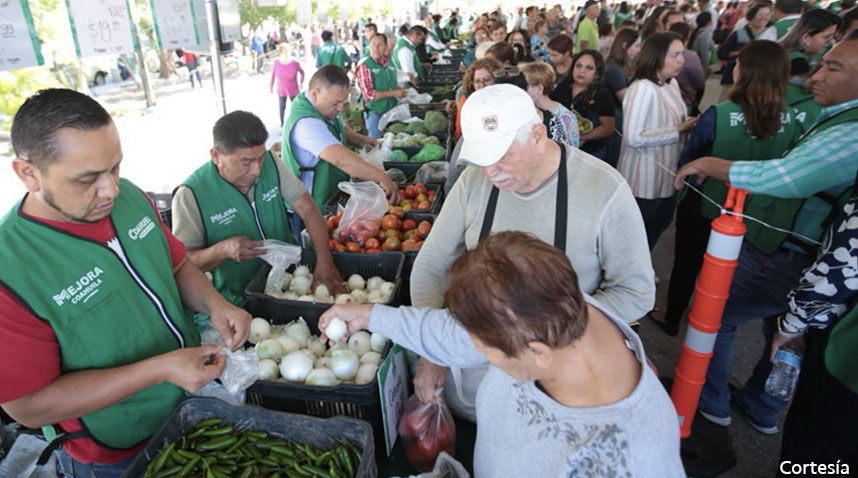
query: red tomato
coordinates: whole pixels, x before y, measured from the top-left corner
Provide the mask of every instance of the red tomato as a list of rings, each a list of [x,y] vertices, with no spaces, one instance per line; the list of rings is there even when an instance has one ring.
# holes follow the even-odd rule
[[[415,188],[418,194],[427,194],[428,190],[428,188],[422,183],[415,183]]]
[[[379,249],[380,247],[380,241],[374,237],[369,239],[365,242],[365,246],[367,250],[374,249]]]
[[[417,191],[414,185],[409,185],[405,187],[405,192],[404,196],[407,198],[412,198],[416,197],[417,193]]]
[[[408,231],[414,229],[416,229],[417,225],[417,222],[413,219],[408,218],[410,219],[405,219],[402,224],[402,230],[404,231]]]
[[[406,240],[402,242],[402,251],[404,252],[414,250],[418,250],[417,243],[418,242],[413,239],[406,239]]]
[[[383,217],[381,224],[382,229],[387,230],[397,230],[401,228],[402,224],[401,220],[396,216],[392,214],[388,214]]]
[[[360,252],[361,248],[359,244],[355,242],[348,242],[346,245],[346,251],[349,252]]]

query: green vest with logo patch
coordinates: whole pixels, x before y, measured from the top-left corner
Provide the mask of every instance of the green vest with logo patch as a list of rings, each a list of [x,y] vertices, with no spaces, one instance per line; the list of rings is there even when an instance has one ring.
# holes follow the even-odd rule
[[[403,66],[400,63],[398,52],[403,48],[411,50],[413,54],[413,65],[417,75],[418,81],[424,79],[426,75],[425,71],[417,53],[416,48],[412,43],[405,38],[402,37],[397,40],[392,56],[393,62],[397,69],[404,70]]]
[[[396,68],[392,61],[388,61],[384,67],[379,64],[369,55],[365,57],[364,61],[372,75],[373,89],[377,92],[383,92],[392,91],[397,88],[397,75]],[[389,97],[366,102],[366,108],[378,114],[382,115],[397,105],[397,99],[393,97]]]
[[[345,50],[339,45],[332,42],[328,42],[320,46],[318,51],[320,65],[323,66],[333,64],[342,68],[345,68],[346,64],[346,57]]]
[[[199,207],[206,235],[206,248],[224,240],[239,236],[246,236],[253,240],[274,239],[295,244],[295,240],[291,232],[280,186],[278,166],[270,151],[266,151],[258,178],[255,183],[253,202],[220,175],[213,161],[209,161],[192,174],[183,184],[192,191]],[[215,288],[230,302],[237,305],[243,299],[246,286],[264,264],[262,259],[257,258],[242,262],[228,259],[211,271]]]
[[[51,325],[58,341],[63,374],[86,370],[123,366],[180,348],[199,345],[200,337],[188,311],[184,309],[173,273],[173,267],[168,241],[160,226],[158,215],[141,190],[123,178],[110,217],[117,236],[106,245],[66,233],[22,215],[20,201],[0,222],[0,280],[35,316]],[[170,412],[184,396],[183,390],[167,381],[144,389],[114,405],[79,418],[97,443],[115,449],[129,449],[152,436],[163,424]]]
[[[775,25],[777,36],[779,40],[783,38],[788,32],[798,18],[791,18],[789,19],[783,19],[775,21]]]
[[[815,123],[822,110],[822,106],[815,102],[815,96],[811,93],[807,93],[801,85],[800,85],[791,82],[787,84],[785,100],[787,105],[797,110],[797,119],[803,126],[805,130]]]
[[[349,179],[349,175],[332,164],[320,158],[316,158],[316,165],[304,167],[298,163],[290,138],[291,132],[298,121],[305,118],[314,118],[322,121],[334,137],[340,139],[342,145],[346,144],[345,128],[340,115],[334,120],[329,120],[323,117],[302,92],[296,98],[292,104],[290,114],[284,124],[282,144],[283,158],[287,165],[296,176],[301,178],[302,173],[314,173],[311,191],[312,198],[324,214],[324,203],[338,191],[338,184]]]

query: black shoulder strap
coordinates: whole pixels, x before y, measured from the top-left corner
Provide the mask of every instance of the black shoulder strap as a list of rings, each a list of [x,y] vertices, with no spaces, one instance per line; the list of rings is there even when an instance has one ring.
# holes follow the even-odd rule
[[[36,466],[41,466],[47,463],[54,452],[60,448],[65,441],[77,438],[88,438],[92,436],[88,430],[85,428],[75,432],[58,435],[55,439],[50,442],[40,455],[36,463]]]
[[[481,240],[487,236],[490,232],[493,224],[499,193],[499,189],[493,185],[490,194],[486,208],[482,225],[479,238]]]

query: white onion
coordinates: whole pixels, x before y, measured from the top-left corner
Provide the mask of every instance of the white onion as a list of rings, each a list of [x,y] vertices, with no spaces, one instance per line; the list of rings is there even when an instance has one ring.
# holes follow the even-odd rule
[[[287,380],[291,382],[302,382],[306,379],[313,367],[313,359],[306,353],[302,351],[295,351],[283,357],[280,364],[280,371],[282,376]]]
[[[367,384],[372,382],[376,377],[378,367],[377,364],[371,363],[365,363],[360,365],[357,371],[355,378],[355,383],[359,385]]]
[[[332,371],[328,368],[315,368],[311,372],[307,377],[305,382],[307,385],[322,386],[334,386],[338,384],[338,380]]]
[[[291,282],[290,289],[291,291],[300,296],[308,294],[311,284],[311,279],[306,276],[298,276],[296,275]]]
[[[260,359],[270,359],[272,360],[280,358],[284,353],[283,348],[278,340],[269,338],[260,342],[256,345],[255,352]]]
[[[350,350],[339,350],[334,352],[331,358],[331,369],[336,377],[341,380],[351,380],[355,375],[359,366],[359,360],[357,355]]]
[[[308,340],[307,349],[316,357],[324,355],[326,349],[326,345],[320,341],[319,337],[313,335]]]
[[[359,356],[362,356],[371,350],[370,335],[367,331],[358,331],[351,336],[348,341],[349,349]]]
[[[362,355],[360,359],[360,364],[366,364],[368,363],[377,364],[381,361],[381,356],[379,352],[374,351],[370,351]]]
[[[280,344],[283,350],[282,355],[285,355],[300,349],[300,345],[297,340],[293,337],[289,335],[281,335],[276,339]]]
[[[270,359],[263,359],[259,361],[257,375],[260,380],[266,380],[271,381],[276,380],[279,376],[279,371],[278,366],[276,362]]]
[[[366,287],[368,291],[379,290],[384,283],[384,279],[378,276],[374,276],[367,280]]]
[[[358,274],[352,274],[348,279],[347,284],[350,291],[358,290],[360,289],[364,289],[366,285],[366,282],[364,278]]]
[[[293,274],[295,277],[301,276],[308,277],[310,276],[310,271],[308,266],[304,265],[299,266],[294,269]]]
[[[349,294],[343,293],[337,295],[334,302],[336,304],[346,304],[350,302],[352,302],[352,296]]]
[[[248,340],[251,344],[256,344],[266,339],[270,336],[271,326],[264,318],[252,318],[250,325],[250,332]]]
[[[318,298],[323,299],[330,298],[330,293],[326,285],[322,284],[318,284],[314,292],[314,295]]]
[[[353,302],[358,303],[363,303],[367,302],[368,296],[367,292],[361,289],[353,290],[350,294]]]
[[[337,317],[333,317],[328,324],[325,329],[325,335],[331,340],[335,342],[339,342],[341,338],[345,336],[347,332],[347,326],[345,322]]]
[[[372,350],[381,353],[389,340],[381,334],[377,333],[372,333],[370,341],[371,347]]]
[[[391,282],[384,282],[380,288],[380,290],[384,295],[385,297],[389,298],[392,293],[394,288],[394,284]]]
[[[297,300],[299,296],[293,292],[289,291],[284,294],[283,298],[289,300]]]
[[[373,303],[383,303],[387,301],[388,297],[379,289],[375,289],[370,292],[368,296],[368,302]]]
[[[343,341],[338,341],[337,343],[328,350],[332,353],[335,352],[339,350],[347,350],[348,346],[347,342]]]
[[[299,296],[297,300],[302,301],[312,302],[316,302],[316,298],[314,296],[304,294],[306,295],[303,295]]]
[[[285,274],[284,281],[282,287],[282,291],[285,292],[289,290],[293,277],[293,275],[287,272]]]
[[[300,318],[286,326],[285,333],[288,335],[296,339],[296,340],[302,348],[307,346],[307,342],[311,334],[310,330],[303,318]]]

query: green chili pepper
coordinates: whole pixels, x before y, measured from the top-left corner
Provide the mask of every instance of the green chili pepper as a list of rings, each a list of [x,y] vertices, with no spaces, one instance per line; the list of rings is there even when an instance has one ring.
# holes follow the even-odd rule
[[[191,472],[196,466],[200,461],[202,459],[199,457],[190,460],[179,472],[180,476],[183,476]]]
[[[154,461],[154,466],[152,470],[153,474],[159,472],[166,462],[167,459],[175,447],[175,443],[170,443],[161,453]]]
[[[234,426],[230,425],[226,426],[212,429],[207,431],[203,433],[203,436],[213,437],[216,436],[228,435],[234,433]]]
[[[197,450],[203,451],[207,451],[220,450],[229,447],[235,443],[239,439],[234,436],[220,436],[213,439],[202,443],[197,446]]]
[[[155,474],[155,478],[166,478],[176,474],[180,471],[181,471],[182,467],[180,466],[173,466],[162,471],[156,475]]]
[[[332,478],[326,471],[314,466],[310,465],[305,465],[301,467],[305,471],[310,473],[315,476],[322,478]]]
[[[217,425],[221,423],[221,418],[217,417],[210,417],[212,418],[205,419],[199,422],[195,426],[195,430],[203,427],[209,427]]]

